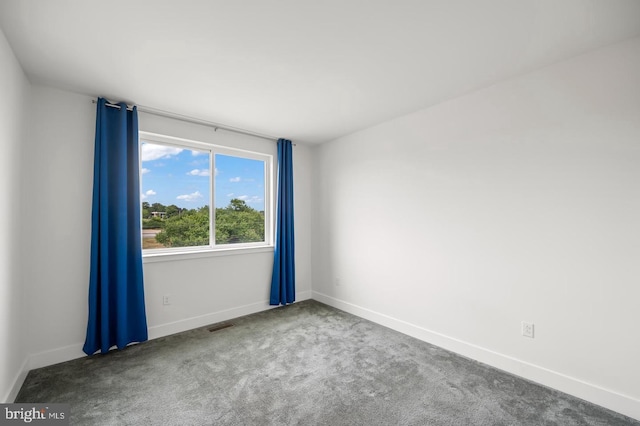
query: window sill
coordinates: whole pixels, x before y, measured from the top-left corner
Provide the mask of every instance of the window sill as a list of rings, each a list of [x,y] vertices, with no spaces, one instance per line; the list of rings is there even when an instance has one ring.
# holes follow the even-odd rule
[[[253,247],[221,248],[212,249],[210,248],[196,250],[167,252],[153,253],[143,252],[143,264],[150,263],[173,261],[188,260],[201,258],[236,255],[242,255],[266,252],[274,252],[274,246],[261,246],[257,247]]]

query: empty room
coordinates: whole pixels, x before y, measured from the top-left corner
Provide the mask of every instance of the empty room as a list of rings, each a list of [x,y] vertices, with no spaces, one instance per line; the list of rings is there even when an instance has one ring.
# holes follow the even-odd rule
[[[0,0],[0,200],[0,424],[150,425],[640,425],[640,20],[640,1],[632,0],[358,0],[174,1]]]

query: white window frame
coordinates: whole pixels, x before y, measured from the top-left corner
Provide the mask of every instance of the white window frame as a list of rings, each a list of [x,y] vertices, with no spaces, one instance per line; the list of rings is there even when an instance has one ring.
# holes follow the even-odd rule
[[[143,142],[163,145],[174,146],[186,149],[192,149],[209,152],[209,168],[210,172],[209,181],[210,187],[209,214],[209,245],[184,247],[149,249],[142,250],[143,259],[144,263],[165,260],[176,260],[184,258],[205,257],[219,255],[228,255],[252,252],[273,251],[274,232],[273,213],[275,206],[273,194],[274,176],[273,155],[261,153],[204,142],[146,132],[139,130],[139,151]],[[217,207],[224,207],[215,205],[215,154],[227,155],[261,161],[265,162],[264,173],[264,211],[265,225],[263,242],[224,244],[215,244],[215,211]],[[142,156],[140,150],[139,155],[140,191],[142,191]],[[140,230],[142,236],[142,220]]]

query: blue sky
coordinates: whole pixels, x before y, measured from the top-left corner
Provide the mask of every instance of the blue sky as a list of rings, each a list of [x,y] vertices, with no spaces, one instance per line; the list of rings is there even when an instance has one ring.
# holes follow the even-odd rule
[[[142,200],[151,204],[158,202],[167,205],[175,204],[179,207],[192,209],[208,205],[210,196],[209,181],[211,175],[209,153],[201,151],[172,146],[143,142],[141,149],[142,175]],[[245,158],[215,154],[215,179],[216,207],[226,207],[233,198],[243,199],[250,206],[257,210],[264,210],[264,162]]]

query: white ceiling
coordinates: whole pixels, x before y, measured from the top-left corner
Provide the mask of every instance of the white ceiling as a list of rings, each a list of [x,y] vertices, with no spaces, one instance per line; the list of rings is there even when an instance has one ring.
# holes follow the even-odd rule
[[[247,0],[225,1],[201,0],[0,0],[0,24],[30,80],[90,95],[98,95],[217,122],[304,143],[318,143],[332,139],[607,44],[640,35],[640,0]]]

